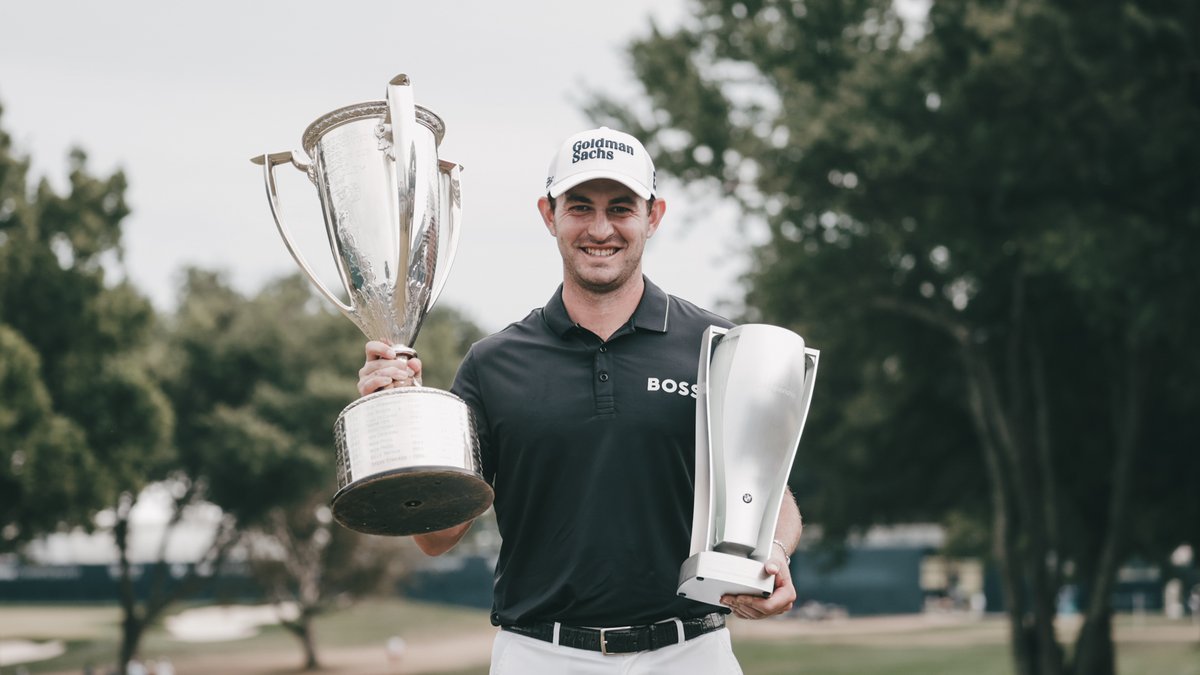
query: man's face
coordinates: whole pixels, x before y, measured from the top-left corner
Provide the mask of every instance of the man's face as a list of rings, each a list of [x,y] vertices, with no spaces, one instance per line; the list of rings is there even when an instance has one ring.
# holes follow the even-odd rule
[[[665,203],[657,199],[651,208],[647,202],[621,183],[604,178],[583,183],[569,190],[556,199],[553,211],[547,198],[539,199],[539,208],[548,229],[556,238],[564,266],[564,282],[574,284],[591,293],[607,293],[619,289],[632,278],[641,276],[641,260],[646,241],[657,228],[665,209]]]

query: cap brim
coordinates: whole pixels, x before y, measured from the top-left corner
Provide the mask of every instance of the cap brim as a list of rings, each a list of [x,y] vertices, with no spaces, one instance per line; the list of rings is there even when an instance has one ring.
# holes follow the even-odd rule
[[[653,193],[649,187],[622,173],[603,170],[593,170],[580,172],[567,177],[551,185],[548,192],[551,198],[557,198],[566,191],[585,182],[598,179],[608,179],[621,183],[630,189],[643,199],[649,199]]]

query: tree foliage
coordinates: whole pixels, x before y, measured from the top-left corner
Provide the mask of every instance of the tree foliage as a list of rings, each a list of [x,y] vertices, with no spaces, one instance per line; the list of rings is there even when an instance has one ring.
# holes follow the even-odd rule
[[[142,359],[155,315],[147,300],[120,277],[121,223],[128,211],[124,196],[126,182],[120,170],[104,178],[90,174],[83,151],[71,152],[67,190],[61,194],[43,179],[34,187],[28,183],[29,160],[15,155],[9,136],[0,129],[0,357],[0,382],[6,392],[0,404],[1,519],[0,549],[12,549],[36,535],[64,526],[90,525],[93,512],[116,503],[120,491],[138,490],[154,477],[168,455],[172,412]]]
[[[5,542],[10,545],[33,532],[54,530],[63,519],[62,505],[82,507],[76,491],[96,470],[94,458],[87,452],[86,441],[79,427],[67,418],[54,412],[49,395],[41,378],[40,358],[21,335],[0,324],[0,410],[0,461],[7,470],[0,474],[0,512],[3,516]]]
[[[1021,673],[1113,672],[1109,600],[1119,563],[1135,552],[1159,560],[1178,543],[1200,541],[1199,519],[1167,516],[1199,512],[1197,492],[1166,487],[1200,479],[1196,429],[1186,419],[1195,406],[1197,314],[1193,308],[1200,278],[1187,270],[1200,251],[1200,202],[1195,197],[1195,158],[1200,150],[1200,7],[1156,2],[935,2],[920,25],[903,21],[890,1],[862,0],[792,2],[702,0],[691,23],[668,35],[656,29],[630,46],[635,70],[652,104],[641,110],[600,97],[592,106],[594,116],[643,136],[661,169],[733,199],[768,230],[769,241],[752,252],[756,265],[747,278],[749,319],[789,325],[823,350],[821,382],[792,483],[809,516],[837,533],[878,521],[931,518],[986,527],[1005,586],[1016,662]],[[1089,590],[1085,622],[1071,659],[1065,659],[1052,625],[1056,592],[1067,581]]]
[[[364,336],[352,324],[314,295],[305,279],[298,274],[275,281],[249,298],[232,289],[218,274],[192,269],[187,275],[180,306],[169,328],[168,353],[163,359],[166,389],[180,412],[176,439],[180,460],[200,496],[216,504],[237,521],[254,573],[272,599],[294,603],[298,614],[284,624],[302,643],[307,668],[319,667],[312,618],[381,587],[402,570],[407,550],[401,540],[361,536],[331,522],[327,506],[336,488],[333,424],[341,409],[357,397],[355,384],[363,359]],[[430,315],[418,341],[428,385],[447,387],[457,365],[481,331],[452,310],[439,309]]]

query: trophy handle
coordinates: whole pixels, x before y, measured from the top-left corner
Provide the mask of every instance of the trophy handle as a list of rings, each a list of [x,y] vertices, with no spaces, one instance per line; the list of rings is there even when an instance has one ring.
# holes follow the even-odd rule
[[[435,277],[431,293],[426,306],[427,311],[432,308],[439,296],[448,278],[458,248],[461,231],[461,197],[460,176],[462,169],[461,165],[439,159],[439,169],[441,188],[441,202],[443,226],[439,230],[444,233],[443,245],[439,247],[439,261],[435,268]]]
[[[358,320],[355,308],[344,303],[321,282],[299,250],[283,220],[279,202],[274,170],[277,165],[289,163],[307,174],[310,166],[297,152],[276,152],[250,158],[252,162],[263,166],[264,181],[268,197],[271,213],[288,251],[314,286],[344,314],[357,324]]]
[[[712,536],[712,522],[713,494],[715,489],[714,478],[711,467],[710,446],[711,431],[708,410],[710,364],[715,347],[728,330],[711,324],[702,336],[697,377],[695,479],[691,555],[695,555],[707,549]]]

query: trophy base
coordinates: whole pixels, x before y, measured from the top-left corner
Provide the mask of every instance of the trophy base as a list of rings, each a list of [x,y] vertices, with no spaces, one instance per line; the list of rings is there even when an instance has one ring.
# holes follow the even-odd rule
[[[347,528],[367,534],[397,536],[420,534],[449,528],[477,517],[491,505],[494,495],[492,488],[476,472],[450,467],[406,467],[365,477],[339,490],[333,497],[331,508],[334,519]]]
[[[423,387],[406,387],[377,392],[357,400],[345,408],[335,423],[335,441],[337,448],[338,487],[331,504],[333,517],[343,526],[363,533],[400,536],[425,533],[452,527],[480,515],[493,502],[494,492],[481,475],[478,444],[474,420],[467,404],[449,392]]]
[[[688,558],[681,567],[677,595],[708,604],[722,606],[720,600],[723,595],[755,595],[768,598],[774,590],[775,576],[764,573],[764,563],[753,559],[712,551],[703,551]]]

